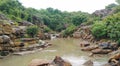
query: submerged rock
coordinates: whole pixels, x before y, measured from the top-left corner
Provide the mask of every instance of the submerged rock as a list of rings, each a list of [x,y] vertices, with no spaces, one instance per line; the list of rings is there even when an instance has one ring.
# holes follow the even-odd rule
[[[93,66],[93,62],[90,60],[87,61],[82,65],[87,66]]]

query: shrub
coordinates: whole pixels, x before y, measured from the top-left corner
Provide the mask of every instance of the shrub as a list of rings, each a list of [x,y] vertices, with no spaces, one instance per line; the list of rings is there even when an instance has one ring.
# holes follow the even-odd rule
[[[45,26],[43,32],[47,33],[52,31],[51,30],[50,28],[46,26],[46,28]]]
[[[65,36],[72,36],[73,33],[76,27],[74,25],[70,25],[65,31],[64,29],[63,36],[67,37]]]
[[[95,36],[97,38],[101,38],[106,37],[107,31],[106,32],[106,27],[104,23],[105,22],[95,22],[95,23],[92,27],[92,31],[91,29],[93,36]]]
[[[37,26],[29,26],[27,29],[27,34],[31,37],[35,37],[36,34],[37,36],[38,31],[39,31]]]

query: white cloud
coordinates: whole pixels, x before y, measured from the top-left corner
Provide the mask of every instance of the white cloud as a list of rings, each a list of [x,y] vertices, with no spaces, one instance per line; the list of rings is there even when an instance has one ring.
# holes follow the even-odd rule
[[[32,7],[38,9],[42,9],[40,8],[45,9],[49,7],[56,8],[63,11],[82,11],[91,13],[96,10],[102,9],[107,5],[111,3],[114,3],[116,1],[114,0],[18,0],[26,7]]]

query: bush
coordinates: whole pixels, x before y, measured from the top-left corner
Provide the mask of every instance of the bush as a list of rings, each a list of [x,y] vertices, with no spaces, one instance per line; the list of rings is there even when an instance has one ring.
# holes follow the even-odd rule
[[[95,22],[95,23],[92,27],[92,31],[91,29],[93,36],[95,36],[97,38],[101,38],[106,37],[107,31],[106,32],[106,27],[104,23],[105,22]]]
[[[73,33],[76,27],[74,25],[70,25],[65,31],[64,29],[63,36],[67,37],[68,36],[72,36]]]
[[[45,26],[43,32],[46,33],[51,32],[51,29],[50,28],[46,26],[46,28]]]
[[[27,29],[27,34],[31,37],[35,37],[36,34],[37,36],[38,31],[39,31],[37,26],[29,26]]]

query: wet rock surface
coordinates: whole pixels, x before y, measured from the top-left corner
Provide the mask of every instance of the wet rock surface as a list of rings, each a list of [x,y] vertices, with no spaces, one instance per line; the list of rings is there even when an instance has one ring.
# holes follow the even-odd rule
[[[93,62],[90,60],[87,61],[82,65],[87,66],[93,66]]]

